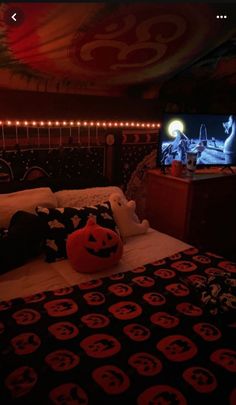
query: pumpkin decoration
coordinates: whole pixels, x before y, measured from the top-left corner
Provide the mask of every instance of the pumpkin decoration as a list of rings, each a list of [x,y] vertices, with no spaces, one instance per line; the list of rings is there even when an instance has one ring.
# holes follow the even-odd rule
[[[75,270],[82,273],[91,273],[106,269],[118,263],[122,255],[123,249],[123,244],[118,234],[111,230],[100,226],[96,224],[93,218],[90,217],[85,227],[70,234],[67,240],[67,256]]]

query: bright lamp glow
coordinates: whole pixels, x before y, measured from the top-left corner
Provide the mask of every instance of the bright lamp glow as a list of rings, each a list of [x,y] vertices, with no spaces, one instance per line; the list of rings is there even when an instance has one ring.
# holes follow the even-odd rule
[[[175,138],[176,136],[176,135],[175,131],[178,130],[182,132],[183,132],[184,128],[183,122],[179,120],[174,120],[173,122],[172,120],[168,127],[168,133],[169,133],[171,137]]]

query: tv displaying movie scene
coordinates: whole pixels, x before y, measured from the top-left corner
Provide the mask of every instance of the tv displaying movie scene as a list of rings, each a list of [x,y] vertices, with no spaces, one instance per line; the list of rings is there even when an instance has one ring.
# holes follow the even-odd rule
[[[234,115],[215,115],[193,114],[169,114],[164,116],[160,137],[159,152],[159,164],[164,165],[170,165],[173,160],[179,160],[186,164],[188,152],[196,153],[198,165],[236,165],[236,128]]]

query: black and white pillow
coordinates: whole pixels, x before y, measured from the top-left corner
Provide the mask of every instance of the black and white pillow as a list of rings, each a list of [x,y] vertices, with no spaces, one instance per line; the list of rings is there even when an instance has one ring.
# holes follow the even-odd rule
[[[114,220],[111,208],[110,202],[108,201],[101,204],[79,208],[74,207],[56,208],[51,208],[37,207],[36,212],[45,222],[47,225],[47,230],[45,236],[45,244],[46,262],[52,262],[67,257],[66,250],[66,243],[68,235],[76,230],[83,228],[86,225],[88,218],[93,217],[98,225],[108,228],[114,231],[118,232],[118,229]]]

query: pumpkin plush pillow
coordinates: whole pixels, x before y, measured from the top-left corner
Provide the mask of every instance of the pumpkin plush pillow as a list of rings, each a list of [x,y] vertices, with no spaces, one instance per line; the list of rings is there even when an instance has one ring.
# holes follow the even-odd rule
[[[66,246],[67,248],[67,256],[75,270],[81,273],[92,273],[107,269],[117,264],[122,255],[123,249],[123,245],[121,239],[117,233],[107,228],[102,227],[97,224],[93,218],[89,218],[85,227],[72,233],[68,237]]]
[[[111,207],[109,202],[105,202],[101,204],[80,208],[69,207],[61,208],[51,208],[37,207],[36,212],[45,222],[47,226],[47,230],[45,234],[45,244],[46,262],[53,262],[59,259],[67,258],[66,246],[66,242],[68,235],[75,231],[84,227],[90,217],[94,218],[97,224],[101,226],[118,232],[117,227],[112,214]]]

